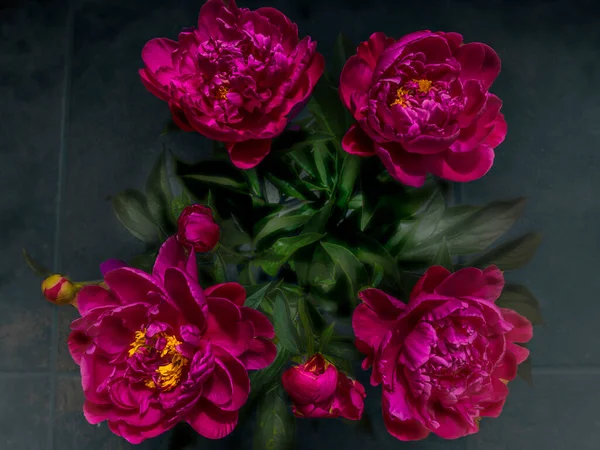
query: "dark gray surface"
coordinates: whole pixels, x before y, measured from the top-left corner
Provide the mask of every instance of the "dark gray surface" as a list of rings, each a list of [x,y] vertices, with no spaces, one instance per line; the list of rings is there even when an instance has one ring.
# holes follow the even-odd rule
[[[127,187],[141,187],[155,156],[165,143],[179,155],[198,160],[207,149],[205,139],[189,133],[158,137],[168,115],[166,105],[145,91],[137,76],[143,44],[154,36],[176,37],[178,29],[194,24],[201,1],[127,0],[93,0],[31,1],[3,0],[0,6],[0,132],[1,249],[0,286],[0,450],[126,449],[132,446],[111,435],[106,428],[87,425],[81,414],[82,395],[76,369],[66,350],[65,340],[74,310],[53,308],[41,299],[37,279],[21,264],[20,249],[24,246],[45,263],[80,280],[98,277],[98,262],[109,257],[127,258],[141,248],[116,222],[107,198]],[[387,435],[379,416],[378,389],[371,389],[367,409],[373,417],[375,437],[368,437],[339,422],[323,422],[317,432],[307,423],[299,424],[299,449],[377,449],[408,448],[429,450],[596,449],[600,444],[600,422],[596,413],[600,389],[600,347],[595,333],[600,313],[600,278],[596,276],[600,239],[600,179],[595,175],[600,165],[600,112],[599,13],[594,1],[465,1],[331,0],[325,3],[311,0],[239,0],[241,6],[271,5],[280,9],[298,23],[302,33],[314,35],[326,57],[338,31],[342,28],[356,43],[378,29],[396,37],[421,28],[462,32],[467,41],[478,40],[492,45],[503,59],[503,70],[493,89],[503,100],[509,130],[506,142],[498,149],[495,167],[484,179],[461,187],[462,201],[478,203],[521,195],[529,198],[526,214],[515,231],[542,230],[545,240],[535,261],[513,278],[525,282],[541,301],[547,325],[536,329],[533,345],[535,389],[517,380],[500,419],[483,421],[479,435],[455,441],[428,440],[414,444],[402,444]],[[251,427],[222,442],[199,441],[198,448],[246,448],[251,440]],[[168,436],[142,444],[141,449],[165,449]]]

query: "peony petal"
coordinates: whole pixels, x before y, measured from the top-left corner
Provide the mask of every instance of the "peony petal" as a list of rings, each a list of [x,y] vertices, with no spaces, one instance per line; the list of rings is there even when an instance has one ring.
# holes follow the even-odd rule
[[[371,156],[375,155],[374,145],[372,139],[365,133],[360,126],[355,124],[345,134],[342,141],[342,147],[348,153],[360,156]]]
[[[425,160],[422,155],[407,152],[398,144],[389,143],[384,145],[376,145],[376,151],[384,165],[392,177],[409,186],[416,187],[422,186],[425,182],[427,173],[425,165]]]
[[[466,417],[456,412],[438,405],[434,410],[435,412],[435,421],[438,423],[438,427],[432,429],[433,433],[445,439],[456,439],[478,431],[478,427],[475,425],[470,425]]]
[[[431,324],[424,322],[419,322],[405,339],[400,359],[400,363],[405,364],[410,370],[415,371],[428,361],[431,353],[431,349],[438,339],[436,332]]]
[[[325,370],[323,374],[319,375],[305,370],[303,366],[296,366],[289,369],[282,374],[282,383],[284,388],[294,403],[301,404],[311,404],[320,403],[332,400],[337,386],[338,372],[335,366],[329,365]]]
[[[432,173],[444,179],[456,182],[466,182],[473,181],[480,178],[486,174],[493,165],[494,157],[494,152],[492,148],[483,144],[472,151],[461,153],[456,153],[449,151],[443,154],[430,156],[427,162],[427,166]]]
[[[493,373],[493,377],[503,380],[511,381],[516,377],[517,373],[517,368],[518,364],[515,354],[509,351],[504,353],[502,360],[499,363]]]
[[[386,48],[394,42],[393,38],[389,38],[382,32],[375,32],[370,36],[369,40],[361,43],[357,49],[357,55],[362,59],[373,69],[374,69],[380,56]]]
[[[209,439],[220,439],[230,434],[234,429],[238,421],[238,411],[225,411],[212,404],[207,400],[200,400],[185,420],[201,435]]]
[[[353,55],[347,61],[341,73],[339,90],[340,96],[345,106],[354,114],[351,99],[354,93],[366,93],[370,89],[372,81],[373,70],[366,61],[357,55]]]
[[[472,79],[481,81],[485,90],[489,89],[493,82],[500,72],[501,68],[501,62],[496,52],[490,47],[481,43],[474,42],[460,46],[455,56],[458,61],[461,65],[461,71],[460,76],[461,80],[468,80]]]
[[[410,301],[412,301],[419,296],[420,292],[434,293],[437,286],[450,276],[451,272],[442,266],[431,266],[418,281],[411,292]]]
[[[506,136],[507,132],[507,125],[505,120],[503,114],[499,113],[494,123],[494,126],[492,131],[485,140],[483,144],[492,148],[495,148],[501,144],[504,140]]]
[[[475,297],[484,299],[491,302],[495,302],[501,294],[505,284],[503,272],[496,266],[490,266],[483,270],[484,284],[483,288],[474,295]]]
[[[420,417],[417,416],[412,405],[408,404],[409,397],[400,383],[396,383],[394,392],[388,389],[383,389],[382,402],[382,406],[384,423],[389,433],[398,439],[404,441],[411,441],[424,439],[428,436],[429,431],[422,423]]]
[[[511,343],[513,342],[508,342],[507,345],[507,351],[511,352],[515,355],[517,364],[520,364],[526,360],[529,356],[530,352],[528,349],[517,344]]]
[[[206,325],[206,315],[208,311],[207,303],[202,290],[196,281],[192,280],[180,270],[176,268],[170,268],[165,271],[164,278],[165,288],[172,302],[179,310],[186,321],[195,325],[202,331]]]
[[[254,167],[259,164],[270,151],[272,140],[270,139],[264,139],[260,140],[252,140],[233,143],[227,143],[226,146],[232,162],[237,168],[246,170]]]
[[[150,295],[155,294],[165,296],[165,292],[154,277],[138,269],[128,267],[114,270],[106,274],[105,281],[108,286],[116,295],[120,299],[122,304],[141,303],[154,304],[157,302],[156,295]]]
[[[525,343],[531,340],[533,336],[533,328],[531,322],[526,318],[511,309],[501,308],[502,314],[504,319],[513,325],[514,328],[505,335],[508,342],[512,342]]]
[[[176,236],[170,236],[162,245],[156,259],[152,272],[153,276],[164,282],[164,274],[168,268],[178,268],[184,272],[190,278],[197,281],[197,272],[196,257],[194,253],[189,251],[182,245],[178,241]]]
[[[242,320],[251,322],[254,328],[254,333],[255,337],[261,337],[271,339],[275,337],[275,334],[273,326],[269,320],[264,314],[257,310],[247,307],[241,307]]]
[[[228,282],[230,283],[225,283],[214,285],[205,289],[204,294],[207,298],[212,297],[218,297],[223,298],[229,300],[238,306],[243,306],[246,299],[246,292],[243,286],[238,283],[232,282]]]
[[[355,309],[352,316],[352,324],[355,335],[359,340],[373,349],[377,349],[382,341],[386,333],[394,327],[396,322],[393,317],[388,320],[378,314],[366,304],[360,304]]]
[[[142,58],[146,66],[150,71],[155,72],[162,67],[166,66],[171,67],[172,65],[172,54],[179,48],[179,44],[175,41],[164,38],[156,38],[147,42],[142,51]]]
[[[248,350],[238,357],[238,358],[247,370],[259,370],[268,367],[274,360],[276,358],[277,352],[276,346],[271,342],[267,340],[259,338],[255,338],[251,342]]]
[[[387,319],[394,319],[406,306],[403,302],[393,297],[378,289],[370,288],[371,289],[366,289],[359,292],[359,298],[379,315]]]
[[[254,339],[254,329],[251,323],[242,320],[241,313],[239,307],[227,300],[219,298],[209,298],[207,300],[209,311],[206,331],[203,336],[204,339],[226,350],[233,356],[239,356],[249,349],[251,341]]]
[[[86,286],[80,290],[77,296],[77,309],[82,316],[89,314],[94,309],[100,307],[115,306],[119,306],[122,304],[120,300],[106,289],[99,286],[89,285],[91,286]]]
[[[464,297],[469,297],[483,289],[484,285],[484,281],[483,272],[479,269],[471,267],[467,267],[459,270],[449,276],[435,289],[435,293],[444,296],[457,298]]]

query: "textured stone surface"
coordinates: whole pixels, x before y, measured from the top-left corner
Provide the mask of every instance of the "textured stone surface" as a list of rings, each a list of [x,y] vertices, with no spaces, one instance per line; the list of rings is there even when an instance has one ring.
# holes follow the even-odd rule
[[[3,195],[0,210],[0,382],[0,447],[18,450],[128,449],[132,446],[110,434],[106,426],[89,426],[82,415],[83,396],[77,367],[71,360],[65,344],[74,309],[55,309],[40,299],[38,281],[21,262],[21,247],[25,247],[39,260],[80,280],[99,278],[98,262],[111,257],[126,259],[143,248],[114,218],[109,198],[127,187],[142,188],[155,158],[165,146],[190,162],[201,158],[211,146],[199,135],[181,133],[158,136],[169,116],[167,106],[146,91],[137,77],[143,43],[156,36],[175,38],[181,28],[195,24],[201,0],[166,2],[162,0],[84,0],[32,1],[4,0],[0,8],[0,191]],[[322,421],[317,430],[308,422],[298,423],[299,449],[346,448],[481,450],[574,448],[578,450],[597,448],[600,426],[596,416],[600,353],[595,330],[600,307],[595,295],[600,289],[595,273],[600,205],[597,200],[600,134],[595,128],[600,116],[599,95],[600,78],[598,8],[592,0],[453,1],[401,2],[394,0],[238,0],[242,7],[274,6],[298,23],[301,33],[312,35],[327,58],[340,28],[356,43],[381,30],[395,37],[423,28],[461,32],[467,41],[480,40],[496,48],[503,61],[503,71],[492,90],[502,98],[509,129],[507,140],[498,150],[495,166],[484,179],[461,187],[463,202],[480,203],[517,196],[529,197],[526,213],[510,235],[536,229],[544,233],[544,243],[532,264],[509,278],[524,282],[540,300],[547,325],[537,329],[532,345],[536,388],[515,381],[503,415],[499,419],[483,421],[479,435],[447,442],[434,438],[418,443],[402,444],[387,435],[382,424],[378,388],[369,389],[368,407],[374,435],[362,434],[356,428],[336,421]],[[187,449],[251,449],[253,423],[228,438],[218,442],[199,439]],[[169,449],[169,434],[136,447],[145,450]],[[65,161],[59,184],[59,160]]]

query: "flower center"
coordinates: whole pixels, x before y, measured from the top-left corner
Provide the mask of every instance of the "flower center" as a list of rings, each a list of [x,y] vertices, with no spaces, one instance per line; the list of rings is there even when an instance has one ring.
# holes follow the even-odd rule
[[[155,371],[156,375],[144,382],[146,386],[153,389],[158,386],[164,391],[169,391],[175,388],[180,382],[184,367],[190,362],[178,351],[177,346],[182,343],[175,336],[162,332],[158,333],[149,339],[146,334],[146,328],[136,332],[134,341],[130,344],[130,348],[128,354],[131,357],[138,353],[144,353],[149,356],[159,357],[162,362]]]
[[[414,80],[418,85],[419,92],[427,94],[431,89],[432,85],[432,81],[424,79],[419,79],[421,80]]]
[[[397,89],[396,94],[394,100],[389,106],[399,105],[404,108],[409,106],[409,102],[410,98],[417,94],[423,94],[428,95],[433,86],[433,82],[429,80],[425,79],[413,79],[406,85],[401,87]]]
[[[402,87],[398,89],[397,88],[396,97],[394,101],[390,106],[399,105],[404,108],[408,106],[408,96],[409,96],[411,92],[408,88],[404,87]]]
[[[227,95],[229,91],[229,88],[223,85],[220,85],[217,90],[216,97],[217,99],[221,100],[225,100],[227,99]]]

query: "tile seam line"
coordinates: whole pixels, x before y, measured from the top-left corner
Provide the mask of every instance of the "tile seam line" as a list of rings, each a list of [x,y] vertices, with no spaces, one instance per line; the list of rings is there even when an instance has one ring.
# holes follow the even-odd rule
[[[69,123],[69,112],[71,89],[72,53],[73,44],[73,0],[66,0],[64,58],[64,71],[62,83],[62,91],[60,125],[60,136],[57,173],[56,211],[53,253],[53,266],[56,273],[62,269],[62,260],[60,251],[62,235],[61,231],[63,206],[63,192],[66,179],[65,171],[67,147],[67,138]],[[54,450],[54,437],[56,398],[58,359],[58,310],[54,308],[52,314],[52,323],[50,345],[50,360],[49,405],[49,415],[46,446],[47,450]]]

